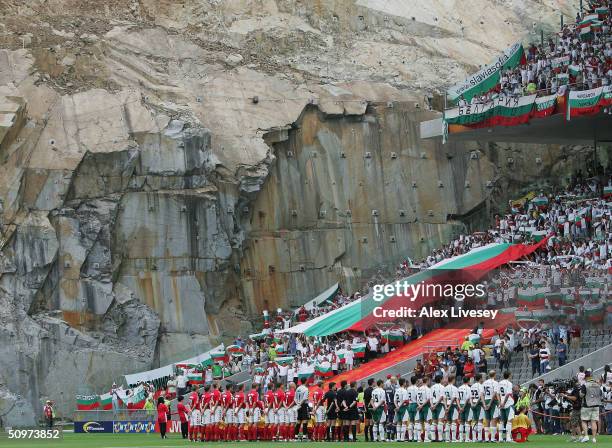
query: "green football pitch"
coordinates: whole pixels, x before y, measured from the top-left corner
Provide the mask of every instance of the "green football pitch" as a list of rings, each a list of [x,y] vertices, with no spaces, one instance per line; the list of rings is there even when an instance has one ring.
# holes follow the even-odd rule
[[[238,443],[234,442],[200,443],[191,442],[181,439],[179,435],[171,434],[168,439],[161,439],[158,434],[82,434],[66,433],[62,440],[53,441],[41,440],[30,441],[24,440],[10,440],[4,439],[0,440],[0,446],[29,448],[42,447],[55,447],[60,448],[64,447],[109,448],[144,448],[153,447],[165,448],[188,446],[213,446],[217,447],[254,446],[261,448],[276,447],[290,445],[296,445],[302,447],[325,446],[335,447],[347,445],[343,443],[317,443],[307,442],[283,443],[261,442],[248,442]],[[570,444],[568,436],[530,436],[528,446],[541,447],[557,447]],[[597,440],[596,446],[612,447],[612,436],[600,436]],[[372,443],[358,442],[350,445],[356,447],[376,446],[382,443]],[[454,443],[454,447],[474,447],[481,444],[469,443]],[[499,443],[492,446],[518,446],[516,444]],[[395,442],[388,442],[387,445],[395,445]],[[439,445],[439,443],[431,443],[428,445]]]

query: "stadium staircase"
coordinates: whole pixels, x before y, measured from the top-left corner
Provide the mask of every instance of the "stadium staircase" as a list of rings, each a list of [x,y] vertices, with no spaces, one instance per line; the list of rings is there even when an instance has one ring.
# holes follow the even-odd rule
[[[417,340],[412,341],[400,348],[372,361],[365,363],[350,371],[342,373],[326,381],[328,382],[351,381],[364,381],[371,377],[384,378],[389,375],[409,377],[417,361],[425,353],[435,350],[441,351],[449,346],[453,348],[462,343],[466,335],[478,324],[478,320],[467,320],[463,322],[462,328],[457,328],[455,323],[450,329],[449,327],[433,330]],[[497,328],[504,328],[515,320],[515,315],[510,314],[501,316],[495,320]],[[495,333],[496,329],[485,329],[483,336],[484,340],[490,339]]]
[[[612,331],[609,329],[585,329],[582,333],[580,347],[575,349],[569,348],[566,365],[580,359],[585,358],[590,354],[602,348],[612,344]],[[512,374],[513,382],[519,384],[529,383],[539,375],[532,376],[530,360],[524,361],[523,354],[514,352],[512,356],[509,369]],[[488,360],[488,366],[492,368],[499,369],[499,365],[492,355]],[[554,356],[550,362],[553,371],[559,368],[558,359]],[[587,368],[592,366],[587,363],[576,362],[576,372],[579,365],[583,365]],[[601,363],[596,365],[599,367]]]

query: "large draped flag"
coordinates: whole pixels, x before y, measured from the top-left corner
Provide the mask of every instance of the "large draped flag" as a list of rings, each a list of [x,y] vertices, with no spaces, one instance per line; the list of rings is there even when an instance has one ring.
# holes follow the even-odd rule
[[[500,73],[502,69],[511,69],[525,62],[525,55],[523,47],[521,43],[516,43],[505,50],[496,60],[462,82],[448,89],[448,97],[451,102],[456,102],[462,95],[468,102],[475,96],[488,92],[496,88],[500,81]]]
[[[380,301],[374,300],[372,291],[365,297],[309,321],[302,323],[282,331],[292,333],[302,333],[308,336],[326,336],[347,330],[364,331],[379,322],[395,320],[390,317],[386,319],[374,316],[373,312],[375,308],[396,310],[403,306],[412,306],[416,309],[423,305],[427,301],[438,300],[433,297],[415,297],[415,301],[411,303],[412,298],[397,295],[385,296]],[[493,243],[474,249],[468,253],[444,260],[427,269],[400,280],[401,289],[418,283],[435,281],[436,277],[452,275],[452,271],[460,271],[464,277],[471,277],[471,281],[475,281],[487,272],[511,261],[517,260],[530,254],[546,242],[546,237],[539,242],[531,245],[503,243]]]
[[[566,119],[569,120],[573,117],[585,115],[594,115],[600,112],[602,108],[612,105],[612,86],[609,85],[585,91],[573,91],[569,92],[566,114]]]
[[[532,111],[536,102],[536,95],[531,95],[517,98],[507,97],[499,97],[488,102],[484,103],[476,103],[447,110],[444,113],[444,121],[449,125],[459,125],[471,128],[478,128],[496,126],[511,126],[528,123],[532,116]]]

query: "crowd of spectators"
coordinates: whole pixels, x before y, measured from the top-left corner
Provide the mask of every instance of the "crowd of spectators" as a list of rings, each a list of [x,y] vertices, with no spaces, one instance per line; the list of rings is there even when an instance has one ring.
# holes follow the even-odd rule
[[[577,13],[575,23],[565,24],[555,38],[550,38],[548,42],[537,45],[533,42],[526,50],[526,62],[514,68],[503,70],[500,76],[500,82],[496,89],[471,99],[471,104],[488,102],[500,96],[513,97],[536,94],[540,96],[554,95],[563,96],[567,90],[588,90],[612,84],[612,41],[610,37],[610,30],[612,23],[612,16],[609,11],[612,4],[609,0],[593,2],[590,12]],[[598,14],[594,11],[598,8],[608,8],[607,12]],[[465,106],[468,102],[463,98],[459,98],[459,106]]]

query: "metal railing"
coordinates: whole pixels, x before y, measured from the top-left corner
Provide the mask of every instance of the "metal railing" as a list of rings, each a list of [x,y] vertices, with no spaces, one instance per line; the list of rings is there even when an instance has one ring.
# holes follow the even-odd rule
[[[521,385],[526,387],[542,379],[546,382],[549,382],[558,379],[565,379],[575,377],[579,370],[580,365],[586,368],[598,369],[603,365],[612,363],[612,343],[602,348],[572,361],[549,372],[532,379]]]

